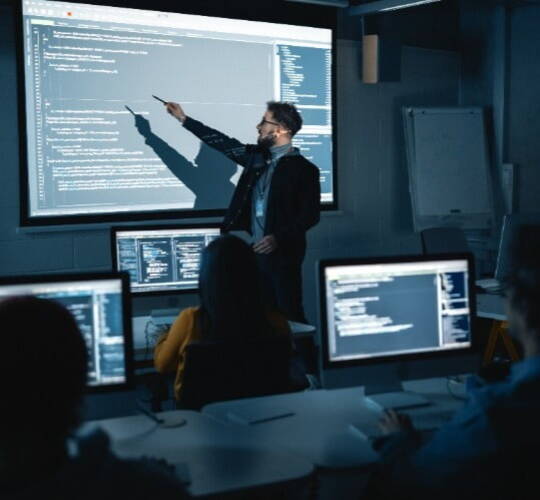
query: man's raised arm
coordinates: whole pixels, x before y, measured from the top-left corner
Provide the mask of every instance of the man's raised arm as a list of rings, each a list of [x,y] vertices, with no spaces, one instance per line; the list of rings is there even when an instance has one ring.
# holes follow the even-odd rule
[[[185,128],[191,132],[207,145],[219,151],[235,162],[243,166],[248,164],[250,155],[247,151],[246,145],[241,142],[205,125],[198,121],[187,116],[180,104],[173,102],[167,102],[165,106],[168,113],[182,123]]]

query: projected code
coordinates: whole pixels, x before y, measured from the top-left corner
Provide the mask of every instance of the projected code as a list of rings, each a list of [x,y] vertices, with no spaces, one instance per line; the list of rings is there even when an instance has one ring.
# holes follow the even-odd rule
[[[102,22],[24,16],[27,54],[26,74],[27,125],[30,195],[30,215],[68,215],[180,209],[225,209],[230,200],[232,172],[225,168],[218,174],[224,163],[223,157],[197,156],[194,144],[199,141],[179,133],[178,124],[168,118],[150,95],[156,87],[166,96],[176,96],[188,102],[193,117],[203,118],[211,105],[212,115],[234,116],[236,120],[227,120],[228,134],[242,138],[247,130],[253,138],[253,125],[260,117],[260,107],[272,97],[297,103],[306,125],[294,143],[321,169],[321,201],[332,201],[331,49],[278,44],[268,40],[237,40],[210,32],[202,32],[196,38],[187,30],[164,29],[154,26],[109,24]],[[223,76],[216,80],[215,73]]]
[[[320,169],[321,201],[332,201],[333,184],[332,169],[333,162],[332,153],[332,116],[331,105],[332,101],[331,78],[331,49],[325,49],[292,45],[278,45],[280,79],[280,99],[295,104],[298,108],[302,116],[304,124],[302,131],[294,137],[293,143],[307,159],[314,163]],[[311,130],[315,133],[305,133]]]
[[[331,53],[330,49],[324,49],[286,45],[279,45],[278,49],[280,58],[281,84],[281,96],[282,100],[296,104],[300,109],[307,124],[314,125],[324,125],[331,126]],[[324,71],[315,72],[316,69],[324,69]]]
[[[129,94],[129,90],[121,88],[136,80],[134,70],[144,63],[144,58],[155,56],[151,51],[162,49],[161,57],[171,58],[173,49],[178,50],[182,46],[169,37],[120,34],[98,30],[52,27],[33,24],[32,29],[34,72],[36,125],[36,152],[38,205],[42,213],[75,209],[90,211],[107,211],[139,205],[142,210],[152,204],[157,209],[182,208],[181,199],[185,200],[184,208],[193,206],[193,195],[159,158],[144,152],[137,134],[127,133],[134,130],[133,119],[119,97]],[[158,191],[162,201],[155,201]]]
[[[192,289],[197,288],[202,250],[219,235],[194,235],[129,238],[119,238],[117,242],[119,268],[129,272],[131,279],[132,292],[139,292],[165,290]]]
[[[60,302],[72,313],[85,340],[88,352],[88,362],[87,381],[88,385],[98,385],[125,381],[125,363],[121,296],[117,294],[94,294],[90,295],[86,293],[45,293],[38,296]]]
[[[332,165],[332,139],[331,135],[317,134],[309,134],[299,133],[293,139],[294,146],[299,148],[301,154],[318,167],[320,171],[321,197],[321,201],[332,201],[333,186]]]

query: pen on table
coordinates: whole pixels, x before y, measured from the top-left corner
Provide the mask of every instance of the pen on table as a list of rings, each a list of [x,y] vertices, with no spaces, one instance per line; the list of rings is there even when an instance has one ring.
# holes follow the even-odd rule
[[[257,419],[259,420],[254,420],[250,422],[250,425],[256,424],[263,423],[279,419],[284,418],[291,416],[293,416],[296,414],[293,412],[289,412],[281,414],[270,416],[265,418]]]
[[[152,97],[166,105],[167,103],[168,105],[168,102],[155,95],[152,95]]]

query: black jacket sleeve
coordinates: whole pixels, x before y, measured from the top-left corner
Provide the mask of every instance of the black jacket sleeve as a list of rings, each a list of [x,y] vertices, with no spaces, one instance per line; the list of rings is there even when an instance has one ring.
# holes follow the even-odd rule
[[[249,148],[241,142],[203,124],[203,123],[187,116],[183,126],[207,145],[219,151],[238,164],[245,166],[249,166],[250,158]]]
[[[318,223],[320,219],[320,190],[319,169],[307,161],[306,165],[302,167],[302,174],[298,188],[298,199],[295,213],[293,213],[287,223],[274,231],[274,235],[277,241],[278,245],[282,245],[303,235],[312,227]]]

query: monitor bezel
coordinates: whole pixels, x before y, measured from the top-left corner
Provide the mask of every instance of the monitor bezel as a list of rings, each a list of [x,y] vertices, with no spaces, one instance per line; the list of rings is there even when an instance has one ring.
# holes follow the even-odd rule
[[[12,13],[14,18],[17,74],[17,88],[19,168],[19,194],[21,202],[19,206],[19,221],[21,227],[59,226],[70,224],[80,225],[102,223],[117,224],[142,221],[177,219],[189,220],[209,217],[224,217],[228,207],[203,209],[167,209],[150,211],[146,210],[96,213],[87,215],[83,214],[55,215],[30,215],[29,162],[26,111],[26,78],[24,60],[24,37],[23,0],[14,0]],[[331,58],[332,146],[332,188],[333,198],[332,202],[320,202],[319,208],[323,212],[331,212],[339,210],[337,136],[338,132],[337,113],[337,18],[325,17],[325,22],[303,23],[295,18],[292,24],[283,19],[268,19],[267,15],[261,14],[254,16],[246,15],[232,16],[193,12],[188,9],[154,10],[148,0],[146,7],[142,7],[136,0],[129,0],[126,4],[120,5],[92,0],[84,1],[74,0],[73,3],[109,7],[127,8],[137,10],[145,10],[203,16],[213,18],[243,20],[247,21],[319,28],[330,30],[332,43],[331,50]],[[321,9],[321,5],[313,8]],[[60,2],[65,0],[55,0]]]
[[[478,352],[478,341],[475,334],[476,302],[474,284],[474,259],[472,253],[454,253],[448,254],[372,257],[360,258],[323,259],[318,262],[318,288],[320,315],[320,324],[322,351],[322,368],[330,369],[381,364],[389,364],[417,360],[450,358],[459,355],[473,354]],[[409,353],[404,353],[393,355],[377,356],[368,358],[339,360],[330,360],[330,353],[326,297],[325,269],[329,267],[353,265],[386,264],[397,263],[441,261],[442,260],[466,260],[468,264],[468,290],[470,314],[470,326],[471,344],[462,348],[454,348],[445,350]]]
[[[85,394],[105,393],[131,390],[134,386],[134,359],[133,336],[131,303],[129,295],[129,277],[128,273],[122,272],[91,272],[89,273],[72,273],[40,275],[32,275],[0,277],[0,286],[31,284],[56,283],[84,281],[115,280],[120,280],[123,313],[124,345],[124,354],[126,374],[124,382],[113,383],[109,383],[105,385],[85,385]]]
[[[119,272],[128,272],[118,270],[118,256],[116,244],[117,239],[116,235],[120,232],[129,231],[175,230],[206,229],[219,229],[221,234],[222,223],[213,222],[213,223],[173,224],[161,224],[129,226],[112,226],[110,229],[110,235],[112,266],[113,270]],[[192,288],[160,290],[134,291],[131,287],[131,280],[129,286],[129,292],[132,297],[159,296],[168,295],[180,295],[198,293],[198,285]]]

